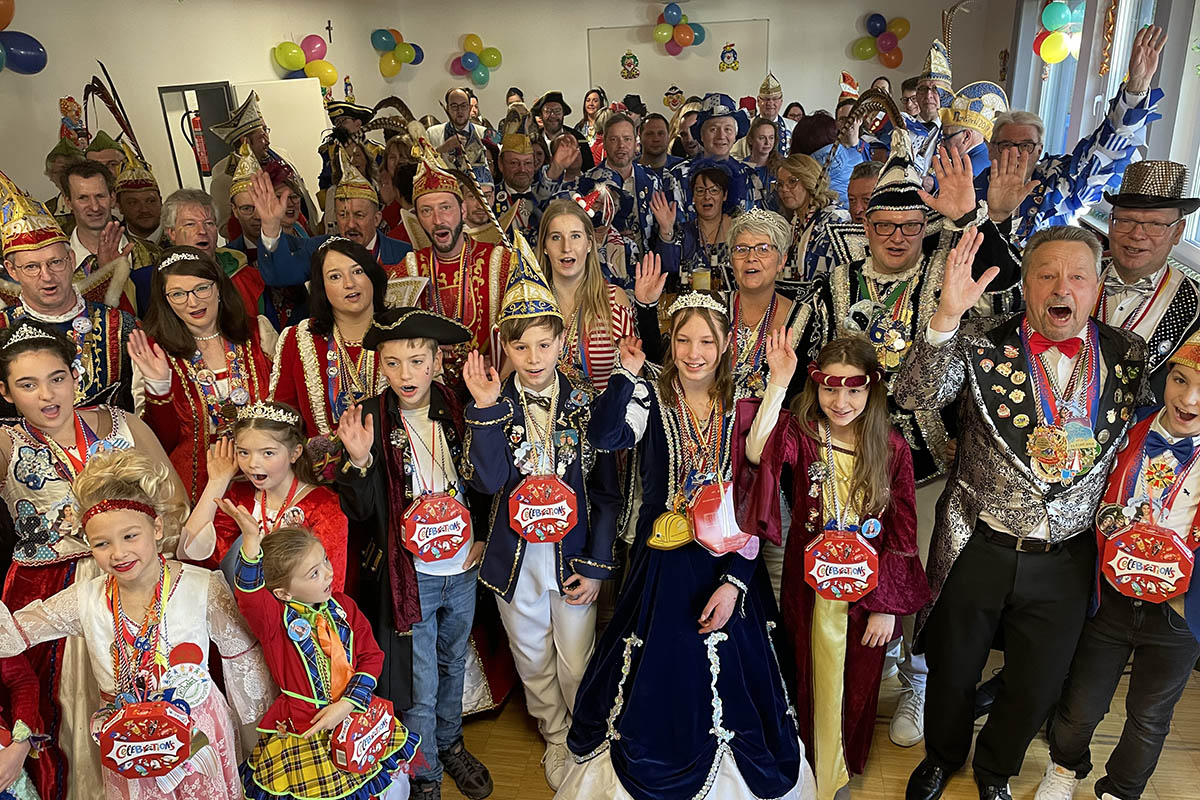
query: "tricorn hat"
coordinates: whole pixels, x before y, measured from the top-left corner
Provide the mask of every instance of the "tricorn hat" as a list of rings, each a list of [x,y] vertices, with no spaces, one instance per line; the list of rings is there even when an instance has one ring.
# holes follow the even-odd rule
[[[564,98],[562,92],[558,91],[549,91],[536,100],[531,109],[531,113],[535,116],[540,116],[543,106],[548,102],[557,102],[562,106],[564,118],[571,114],[571,108]]]
[[[363,348],[376,351],[381,343],[394,340],[415,339],[432,339],[440,345],[453,345],[471,341],[471,331],[461,323],[436,313],[413,307],[399,307],[383,310],[375,314],[372,324],[363,338]]]
[[[1189,182],[1187,166],[1180,163],[1162,160],[1148,160],[1129,164],[1126,168],[1118,194],[1105,193],[1104,197],[1112,206],[1136,209],[1179,208],[1184,216],[1200,209],[1200,198],[1183,197]]]

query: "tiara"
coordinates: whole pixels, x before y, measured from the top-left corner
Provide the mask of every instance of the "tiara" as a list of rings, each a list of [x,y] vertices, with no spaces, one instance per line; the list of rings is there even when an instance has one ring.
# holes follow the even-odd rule
[[[199,261],[202,259],[194,253],[180,251],[170,254],[160,262],[157,268],[159,271],[180,261]]]
[[[692,291],[678,297],[668,310],[668,316],[673,316],[679,311],[691,308],[703,308],[718,312],[724,316],[728,314],[726,307],[718,300],[710,294],[696,291]]]
[[[105,512],[116,510],[133,510],[144,514],[152,519],[156,519],[158,515],[155,509],[148,504],[139,501],[126,499],[103,499],[88,509],[82,516],[80,522],[80,529],[84,529],[91,518]]]
[[[30,324],[22,324],[17,327],[3,347],[4,350],[23,341],[44,340],[54,342],[58,341],[57,337],[36,325]]]
[[[243,406],[238,409],[237,414],[238,421],[253,420],[265,420],[287,425],[300,425],[302,421],[300,414],[292,410],[273,403],[258,402],[251,405]]]
[[[860,388],[881,381],[884,373],[882,369],[876,368],[864,375],[846,376],[831,375],[821,371],[816,362],[811,362],[808,366],[807,371],[810,378],[819,385],[836,388],[844,387],[849,388]]]
[[[337,242],[348,242],[352,241],[342,236],[330,235],[321,243],[318,249],[325,249],[331,244]]]

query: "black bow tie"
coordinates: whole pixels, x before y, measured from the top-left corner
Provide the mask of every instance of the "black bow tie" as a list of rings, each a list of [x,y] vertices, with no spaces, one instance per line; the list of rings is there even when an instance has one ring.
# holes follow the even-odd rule
[[[551,408],[551,398],[547,396],[534,393],[529,391],[524,391],[524,397],[526,404],[540,407],[549,412]]]

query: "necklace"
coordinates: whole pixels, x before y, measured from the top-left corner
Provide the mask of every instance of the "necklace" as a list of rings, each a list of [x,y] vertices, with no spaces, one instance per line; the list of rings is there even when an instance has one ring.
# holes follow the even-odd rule
[[[553,443],[554,416],[558,405],[559,388],[557,374],[553,380],[550,401],[550,407],[547,413],[547,420],[544,426],[531,414],[526,397],[526,391],[523,387],[519,395],[524,417],[530,427],[530,443],[537,455],[539,474],[552,474],[555,461]]]
[[[438,453],[439,428],[436,422],[432,422],[432,445],[425,442],[416,429],[409,426],[402,413],[401,422],[405,431],[408,435],[410,442],[414,440],[420,443],[422,447],[429,455],[430,461],[429,472],[430,480],[426,481],[421,467],[420,456],[414,447],[412,453],[414,464],[415,483],[420,483],[420,494],[429,494],[435,492],[435,469],[441,473],[444,490],[453,497],[456,493],[451,470],[446,463],[445,452],[446,448],[444,442],[441,454]]]
[[[99,437],[83,419],[77,410],[74,417],[75,445],[66,448],[22,418],[21,424],[25,431],[36,441],[48,449],[54,462],[54,468],[60,479],[72,484],[84,467]]]
[[[293,476],[292,482],[283,503],[279,506],[275,515],[270,515],[267,504],[267,494],[265,489],[260,490],[259,501],[262,513],[260,524],[261,529],[264,536],[276,528],[286,510],[291,507],[294,499],[299,490],[301,485],[298,477]]]
[[[194,336],[194,340],[197,342],[205,342],[214,340],[218,338],[221,334],[220,330],[219,330],[210,335],[204,336]]]
[[[106,592],[110,614],[113,622],[114,641],[112,647],[113,671],[115,686],[119,691],[127,691],[134,688],[136,680],[141,673],[152,673],[167,665],[162,653],[170,650],[162,626],[165,605],[176,587],[164,556],[159,555],[160,573],[153,597],[146,610],[145,616],[135,636],[125,622],[130,619],[125,615],[121,605],[119,582],[111,575],[106,580]]]

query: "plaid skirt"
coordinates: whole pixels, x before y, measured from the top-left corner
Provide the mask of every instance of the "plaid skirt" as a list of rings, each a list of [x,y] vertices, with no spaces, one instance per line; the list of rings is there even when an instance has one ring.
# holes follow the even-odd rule
[[[240,768],[247,799],[266,800],[283,797],[305,800],[365,800],[383,794],[392,783],[392,774],[414,758],[421,738],[410,732],[397,720],[392,739],[376,767],[367,773],[353,773],[338,768],[331,757],[331,733],[324,731],[308,739],[297,735],[280,733],[261,733],[249,758]]]

